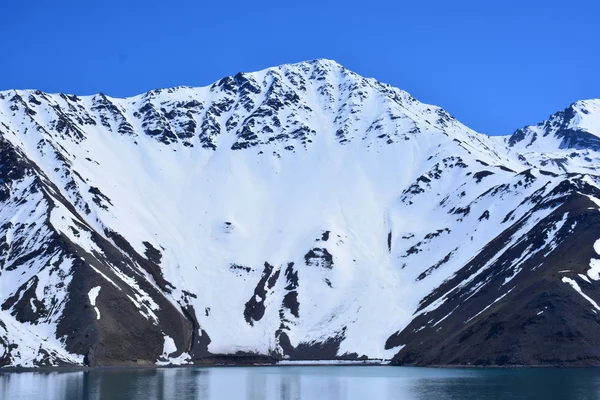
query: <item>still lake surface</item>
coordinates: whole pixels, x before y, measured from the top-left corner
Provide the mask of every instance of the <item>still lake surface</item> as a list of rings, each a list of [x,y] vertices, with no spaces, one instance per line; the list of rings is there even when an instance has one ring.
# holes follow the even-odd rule
[[[241,367],[145,369],[115,369],[69,372],[40,372],[0,373],[0,398],[13,400],[30,399],[62,400],[91,399],[129,400],[252,399],[302,400],[329,399],[500,399],[575,399],[579,400],[600,399],[600,369],[445,369],[377,366],[286,366],[282,367]]]

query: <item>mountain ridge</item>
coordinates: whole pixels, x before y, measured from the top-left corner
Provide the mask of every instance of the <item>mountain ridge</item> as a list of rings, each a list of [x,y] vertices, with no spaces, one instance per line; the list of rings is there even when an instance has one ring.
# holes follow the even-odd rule
[[[8,96],[11,91],[18,95],[19,92],[30,93],[42,93],[53,96],[61,96],[83,98],[92,98],[97,96],[101,96],[116,101],[132,99],[145,98],[164,92],[171,93],[178,90],[198,90],[210,88],[229,78],[233,78],[250,74],[264,74],[274,70],[280,70],[289,67],[295,67],[305,65],[320,65],[326,67],[340,69],[358,75],[354,72],[346,68],[338,62],[332,59],[322,58],[282,64],[277,66],[264,68],[258,71],[244,72],[239,72],[233,75],[215,81],[203,86],[197,86],[181,85],[170,87],[151,89],[144,92],[127,96],[110,96],[100,92],[94,94],[84,95],[78,95],[74,93],[56,92],[45,92],[35,89],[8,89],[0,91],[0,95]],[[582,107],[585,111],[585,103],[592,104],[595,109],[600,106],[600,98],[591,98],[574,101],[561,112],[571,109]],[[394,88],[392,85],[379,81],[373,77],[369,78],[361,77],[367,81],[371,81],[387,87]],[[511,136],[515,132],[495,135],[490,135],[482,132],[488,136],[499,137]]]

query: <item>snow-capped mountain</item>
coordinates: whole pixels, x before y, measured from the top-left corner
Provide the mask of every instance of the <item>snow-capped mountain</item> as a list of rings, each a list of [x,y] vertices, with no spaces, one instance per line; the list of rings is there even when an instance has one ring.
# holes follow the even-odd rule
[[[539,166],[557,173],[574,172],[588,173],[597,171],[600,160],[598,156],[600,149],[600,99],[577,101],[565,109],[554,114],[547,120],[533,126],[528,126],[518,130],[512,135],[504,139],[511,149],[519,154],[519,159],[526,165],[532,165]]]
[[[75,365],[138,365],[291,360],[386,359],[405,364],[600,364],[596,348],[600,292],[594,282],[600,278],[600,191],[595,173],[600,149],[600,101],[579,102],[538,125],[520,129],[509,137],[490,137],[473,131],[439,108],[421,103],[404,91],[358,75],[330,60],[316,60],[227,77],[208,87],[157,90],[120,100],[100,94],[86,97],[18,90],[0,92],[0,345],[2,366]]]

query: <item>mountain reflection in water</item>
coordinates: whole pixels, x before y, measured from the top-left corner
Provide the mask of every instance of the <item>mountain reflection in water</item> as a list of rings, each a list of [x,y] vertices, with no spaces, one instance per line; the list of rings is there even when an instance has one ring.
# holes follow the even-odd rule
[[[103,369],[73,372],[44,372],[0,373],[0,399],[35,399],[60,400],[64,399],[109,400],[154,400],[173,399],[184,400],[245,399],[252,400],[275,399],[287,400],[342,399],[570,399],[584,400],[600,398],[600,369],[446,369],[368,366],[288,366],[278,367],[169,368],[165,369]]]

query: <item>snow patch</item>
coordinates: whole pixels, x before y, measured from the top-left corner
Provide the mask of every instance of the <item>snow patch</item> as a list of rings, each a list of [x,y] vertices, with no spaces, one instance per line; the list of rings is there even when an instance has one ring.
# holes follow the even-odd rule
[[[592,304],[592,305],[596,310],[600,311],[600,306],[591,298],[585,294],[579,286],[574,280],[567,277],[562,277],[562,282],[569,284],[572,288],[576,290],[579,294]]]
[[[177,351],[177,346],[176,348],[175,342],[170,336],[166,335],[164,336],[163,357],[168,358],[169,356]]]
[[[99,310],[96,306],[96,300],[98,295],[101,288],[101,286],[96,286],[91,289],[88,293],[88,298],[89,296],[90,303],[94,308],[96,313],[97,319],[98,321],[100,318],[100,312]]]
[[[600,199],[599,199],[595,197],[590,195],[586,195],[587,197],[599,207],[600,207]]]
[[[468,319],[464,322],[465,324],[469,322],[486,311],[488,309],[503,298],[508,294],[515,288],[513,287],[505,293],[494,300],[494,301],[479,312],[473,316]]]
[[[599,256],[600,254],[600,239],[599,239],[595,241],[594,246],[593,244],[594,249]]]
[[[166,335],[164,337],[163,354],[159,358],[155,364],[160,366],[171,365],[185,365],[191,363],[191,358],[188,353],[184,352],[180,356],[176,357],[170,357],[177,352],[177,348],[174,340],[170,336]]]
[[[589,263],[590,268],[587,272],[587,274],[592,280],[596,281],[600,280],[600,259],[591,258],[590,263],[590,265]],[[596,253],[600,255],[600,239],[596,240],[593,246]]]

